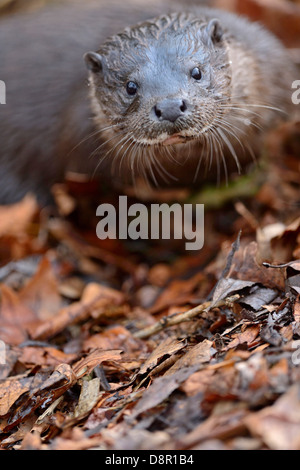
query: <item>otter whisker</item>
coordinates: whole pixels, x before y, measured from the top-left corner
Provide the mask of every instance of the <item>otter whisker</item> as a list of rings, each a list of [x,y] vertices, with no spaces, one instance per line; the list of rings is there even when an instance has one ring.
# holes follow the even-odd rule
[[[150,159],[148,161],[147,159],[148,168],[155,186],[158,187],[159,185],[156,177],[153,170],[153,166],[155,165],[155,156],[154,149],[155,148],[151,147],[150,155]]]
[[[124,142],[127,138],[127,133],[123,132],[122,134],[118,134],[118,135],[114,137],[119,137],[119,135],[123,135],[123,137],[116,142],[110,149],[108,149],[104,155],[100,157],[101,161],[104,161],[108,156],[109,155],[115,151],[118,146]],[[113,157],[113,161],[115,158],[115,154]],[[114,139],[110,139],[110,141],[112,140]],[[106,144],[108,142],[107,140]]]
[[[132,151],[134,152],[134,159],[135,159],[137,163],[137,167],[138,173],[139,174],[143,176],[144,181],[147,180],[146,182],[148,186],[148,179],[146,174],[144,158],[144,154],[140,145],[138,142],[135,142],[135,144]]]
[[[208,171],[210,171],[212,166],[212,163],[215,159],[217,166],[217,181],[219,185],[220,174],[219,161],[218,156],[218,152],[216,148],[216,139],[215,135],[214,128],[212,127],[207,135],[208,140],[210,144],[210,151],[209,162]]]
[[[139,143],[138,146],[141,153],[141,159],[142,165],[141,163],[142,172],[144,179],[145,182],[147,186],[151,191],[152,188],[149,180],[149,176],[147,170],[149,166],[151,172],[152,170],[151,161],[151,157],[149,158],[148,152],[149,151],[145,152],[145,146],[143,143]]]
[[[252,120],[247,123],[247,126],[250,126],[255,128],[259,131],[261,132],[264,129],[263,126],[256,122],[253,122]],[[232,118],[241,123],[245,125],[245,118],[240,117],[237,115],[232,116]],[[241,129],[240,132],[241,132],[246,135],[247,134],[246,131]],[[235,127],[237,127],[236,125]]]
[[[114,135],[109,139],[105,140],[103,143],[96,147],[94,151],[90,154],[89,158],[91,159],[92,158],[99,153],[99,152],[103,146],[104,146],[113,140],[117,138],[122,135],[124,135],[125,131],[123,131],[119,133],[115,135]]]
[[[258,117],[261,118],[260,114],[252,110],[237,106],[232,106],[228,105],[228,106],[221,105],[220,108],[221,109],[227,109],[231,111],[235,111],[242,112],[250,114],[254,114],[253,115]]]
[[[245,105],[249,107],[252,107],[266,109],[271,110],[285,114],[287,114],[288,113],[284,110],[280,108],[272,106],[259,104],[250,104],[246,103]]]
[[[237,169],[239,173],[241,172],[241,168],[238,157],[230,141],[225,134],[221,128],[217,128],[216,130],[220,135],[230,151],[236,163]]]
[[[249,152],[250,155],[254,164],[258,163],[257,162],[257,157],[256,157],[254,152],[252,148],[247,141],[245,144],[245,146]]]
[[[215,128],[214,129],[213,127],[212,132],[215,138],[215,140],[219,148],[219,153],[216,148],[217,163],[218,162],[219,162],[218,158],[219,156],[222,160],[225,176],[225,183],[228,184],[228,175],[227,164],[226,159],[224,155],[222,141],[221,143],[220,137]],[[219,179],[218,181],[218,185],[220,183]]]
[[[216,116],[215,121],[222,124],[223,125],[227,125],[225,126],[231,130],[231,131],[235,133],[235,131],[244,135],[247,135],[246,130],[241,127],[240,127],[225,119],[224,116],[220,116],[222,117],[217,117]],[[239,120],[239,122],[244,122],[241,120]]]
[[[122,168],[126,158],[126,148],[121,157],[122,158],[118,159],[119,155],[132,139],[132,135],[130,135],[126,134],[125,138],[119,143],[119,147],[116,154],[114,155],[112,165],[113,171],[117,172],[116,171],[116,165],[118,162],[118,172],[120,178],[122,174]]]
[[[227,105],[220,105],[221,108],[226,109],[234,109],[241,110],[245,112],[255,112],[246,108],[258,108],[270,110],[283,113],[283,114],[287,114],[286,111],[285,111],[280,108],[275,107],[267,105],[247,103],[244,102],[242,103],[243,107],[239,106],[235,102],[233,106],[229,104]],[[261,116],[257,113],[254,113],[258,116]]]
[[[169,161],[170,161],[176,164],[177,165],[181,165],[185,164],[176,158],[176,153],[174,148],[172,147],[166,146],[168,147],[164,147],[164,149],[167,153],[168,158],[169,156]],[[174,154],[171,153],[173,152]]]
[[[259,107],[268,109],[287,114],[286,113],[284,109],[271,105],[271,103],[263,102],[264,101],[253,103],[249,103],[246,101],[250,98],[247,95],[246,97],[244,93],[240,95],[234,95],[220,99],[215,100],[219,103],[229,103],[228,107],[231,104],[237,105],[239,104],[234,101],[237,100],[241,100],[243,106],[254,107]]]
[[[120,126],[120,124],[114,124],[112,125],[106,126],[105,128],[101,128],[94,131],[89,134],[84,138],[69,151],[68,156],[68,157],[80,146],[84,143],[85,143],[93,137],[98,136],[96,135],[100,136],[101,135],[103,131],[110,129],[115,128]]]
[[[214,149],[213,147],[211,133],[208,133],[207,136],[208,141],[209,145],[209,162],[208,166],[207,171],[209,171],[211,170],[214,159]]]
[[[95,168],[92,176],[93,176],[94,179],[96,173],[100,166],[108,156],[110,154],[115,150],[118,145],[119,145],[120,141],[118,141],[114,146],[109,149],[108,149],[106,153],[100,157],[98,163]],[[121,139],[121,143],[126,136],[126,135]],[[112,140],[111,138],[110,140]]]
[[[206,143],[206,137],[205,134],[201,140],[201,153],[199,157],[195,173],[193,180],[193,182],[194,184],[197,180],[198,176],[202,161],[203,161],[204,155],[204,151]]]
[[[107,159],[109,155],[113,154],[117,147],[126,139],[127,135],[127,134],[122,133],[124,134],[122,138],[116,142],[113,146],[106,151],[106,153],[101,156],[98,163],[96,168],[94,172],[94,174],[102,163]],[[115,155],[113,155],[112,163],[115,159]],[[113,170],[112,168],[112,172],[113,174]],[[110,140],[112,140],[111,138]]]
[[[244,144],[241,141],[239,137],[237,136],[235,132],[231,131],[226,124],[226,122],[218,121],[220,120],[216,119],[216,122],[218,122],[218,128],[223,129],[223,131],[228,133],[229,134],[235,139],[236,139],[239,144],[241,147],[244,152],[245,150]]]
[[[154,161],[157,166],[156,168],[160,177],[166,182],[164,183],[168,183],[170,179],[174,181],[177,181],[177,178],[168,171],[164,167],[155,153],[154,154]]]
[[[128,145],[125,151],[125,158],[127,158],[130,169],[131,172],[135,175],[137,170],[137,166],[135,156],[135,154],[133,154],[133,150],[135,146],[135,140],[131,137]]]

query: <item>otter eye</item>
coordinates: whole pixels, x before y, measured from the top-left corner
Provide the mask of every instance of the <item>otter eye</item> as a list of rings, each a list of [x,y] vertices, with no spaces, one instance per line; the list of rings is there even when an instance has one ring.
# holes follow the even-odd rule
[[[128,94],[132,96],[136,94],[138,89],[138,85],[134,82],[133,81],[129,81],[126,85],[126,89]]]
[[[196,67],[191,70],[191,77],[195,79],[196,80],[201,80],[202,76],[202,73],[200,69],[198,68],[200,67]]]

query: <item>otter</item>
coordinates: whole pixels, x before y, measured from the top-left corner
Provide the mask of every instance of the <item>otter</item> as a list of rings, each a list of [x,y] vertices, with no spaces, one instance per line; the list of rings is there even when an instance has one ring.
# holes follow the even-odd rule
[[[0,168],[1,174],[0,203],[14,202],[32,190],[43,204],[48,200],[52,183],[63,180],[66,170],[94,173],[96,169],[100,180],[109,181],[113,184],[135,184],[136,178],[141,177],[153,186],[198,184],[210,175],[216,179],[244,166],[259,154],[264,132],[292,109],[290,86],[295,76],[294,68],[286,50],[276,38],[259,25],[228,12],[201,7],[167,7],[165,2],[152,0],[147,7],[137,0],[132,0],[123,6],[118,2],[98,2],[85,5],[49,7],[37,12],[15,15],[0,21],[0,79],[5,82],[7,91],[6,104],[0,106]],[[83,55],[88,71],[89,94],[83,62]]]

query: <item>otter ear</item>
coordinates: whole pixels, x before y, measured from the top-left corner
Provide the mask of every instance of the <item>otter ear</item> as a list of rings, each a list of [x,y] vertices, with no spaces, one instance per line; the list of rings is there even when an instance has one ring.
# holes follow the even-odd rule
[[[223,34],[224,34],[223,29],[218,19],[213,19],[211,20],[210,20],[206,28],[206,32],[213,43],[218,43],[222,40]]]
[[[87,52],[84,56],[84,58],[87,68],[94,73],[98,73],[102,71],[102,59],[101,55],[95,52]]]

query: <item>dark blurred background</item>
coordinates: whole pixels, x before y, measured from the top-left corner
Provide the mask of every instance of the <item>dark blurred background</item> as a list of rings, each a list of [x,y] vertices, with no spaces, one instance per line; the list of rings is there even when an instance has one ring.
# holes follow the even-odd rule
[[[295,49],[300,48],[300,0],[182,0],[182,5],[191,4],[204,4],[233,11],[245,15],[254,20],[262,22],[266,27],[272,31],[290,48]],[[10,14],[22,10],[28,11],[41,8],[47,4],[56,3],[82,3],[82,0],[0,0],[0,15]],[[175,3],[170,0],[166,0],[166,4]],[[83,0],[89,2],[96,0]],[[141,0],[141,3],[145,2],[145,0]]]

